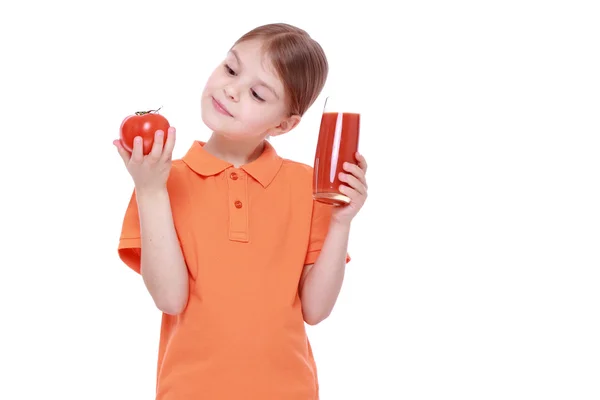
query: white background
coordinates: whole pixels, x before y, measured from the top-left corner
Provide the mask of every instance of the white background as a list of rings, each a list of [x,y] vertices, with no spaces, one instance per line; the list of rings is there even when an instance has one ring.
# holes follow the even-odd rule
[[[318,365],[323,400],[354,399],[578,399],[600,399],[600,164],[600,58],[600,14],[592,1],[402,2],[389,9],[379,0],[333,6],[331,2],[239,1],[201,3],[166,1],[79,2],[3,2],[0,11],[0,111],[3,134],[1,149],[0,399],[153,399],[160,316],[139,278],[119,261],[116,250],[123,214],[133,185],[112,144],[122,119],[134,111],[159,107],[179,132],[174,156],[181,157],[194,140],[209,138],[200,118],[199,98],[204,82],[235,39],[259,24],[283,21],[303,27],[325,47],[331,66],[329,84],[296,131],[272,141],[282,156],[312,164],[324,95],[340,93],[362,102],[361,149],[369,162],[369,200],[353,224],[350,248],[353,258],[337,305],[330,319],[308,330]]]

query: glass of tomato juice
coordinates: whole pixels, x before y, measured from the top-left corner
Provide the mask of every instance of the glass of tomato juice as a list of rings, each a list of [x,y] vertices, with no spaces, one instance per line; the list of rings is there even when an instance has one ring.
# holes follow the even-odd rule
[[[313,197],[316,201],[337,206],[343,206],[350,202],[349,197],[340,192],[339,186],[345,182],[339,181],[339,173],[344,171],[343,166],[344,162],[358,164],[355,156],[359,146],[360,122],[360,113],[355,102],[349,99],[327,97],[322,116],[314,161],[313,190]]]

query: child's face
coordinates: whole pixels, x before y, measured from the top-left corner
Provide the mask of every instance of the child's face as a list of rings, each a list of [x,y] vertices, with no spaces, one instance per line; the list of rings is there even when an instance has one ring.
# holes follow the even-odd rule
[[[283,85],[272,66],[271,61],[262,53],[260,41],[248,41],[236,45],[227,55],[225,59],[214,71],[209,78],[202,93],[202,117],[205,124],[213,131],[233,139],[245,140],[254,138],[261,139],[268,135],[274,136],[286,132],[295,126],[300,121],[298,116],[289,117],[286,102],[286,98]]]

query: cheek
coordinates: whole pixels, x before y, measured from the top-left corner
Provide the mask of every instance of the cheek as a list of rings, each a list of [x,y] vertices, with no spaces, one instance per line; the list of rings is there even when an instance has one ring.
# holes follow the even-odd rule
[[[259,128],[268,127],[271,123],[272,117],[271,112],[267,108],[255,103],[250,103],[250,105],[244,107],[243,118],[245,124],[254,128]]]
[[[219,82],[221,78],[220,74],[218,69],[212,73],[206,82],[204,89],[204,93],[205,93],[209,90],[211,90],[219,86]]]

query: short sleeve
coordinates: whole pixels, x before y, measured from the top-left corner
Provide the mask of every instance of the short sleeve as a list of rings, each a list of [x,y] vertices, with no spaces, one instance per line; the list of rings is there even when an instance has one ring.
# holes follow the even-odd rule
[[[313,200],[313,206],[309,242],[305,261],[305,265],[310,264],[314,264],[320,253],[329,229],[329,228],[333,206],[319,202]],[[351,259],[348,253],[346,257],[347,264]]]
[[[140,227],[138,211],[135,191],[131,196],[129,203],[124,215],[118,248],[118,254],[121,260],[129,267],[137,273],[141,273],[141,242]]]

